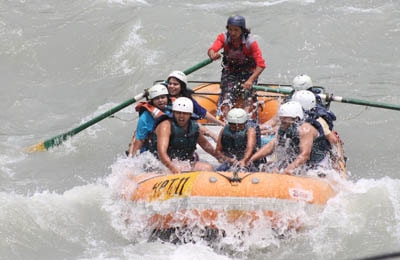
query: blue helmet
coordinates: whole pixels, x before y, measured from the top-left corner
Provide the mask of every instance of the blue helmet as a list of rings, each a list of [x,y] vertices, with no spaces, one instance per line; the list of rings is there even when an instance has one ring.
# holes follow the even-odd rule
[[[232,15],[234,16],[230,16],[227,21],[227,26],[231,25],[236,26],[238,26],[244,29],[245,27],[246,29],[246,25],[245,18],[243,16],[237,15]]]

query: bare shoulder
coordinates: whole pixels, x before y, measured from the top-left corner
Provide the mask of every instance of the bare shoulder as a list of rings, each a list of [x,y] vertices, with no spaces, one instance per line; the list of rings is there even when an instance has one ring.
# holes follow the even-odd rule
[[[307,122],[305,122],[300,126],[299,126],[298,130],[300,135],[312,134],[314,135],[318,133],[317,129],[314,126]]]
[[[170,129],[171,128],[171,124],[170,120],[165,120],[161,122],[160,122],[156,128],[156,132],[158,133],[161,132],[161,133],[167,129]]]

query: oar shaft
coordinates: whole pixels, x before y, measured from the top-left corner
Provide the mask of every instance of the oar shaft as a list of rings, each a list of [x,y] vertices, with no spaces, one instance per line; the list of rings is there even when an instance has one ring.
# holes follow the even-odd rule
[[[196,71],[201,68],[204,67],[209,64],[212,63],[212,60],[209,58],[195,65],[194,66],[183,71],[184,74],[188,75],[195,71]]]
[[[319,95],[323,100],[340,102],[342,103],[346,103],[359,105],[375,107],[388,109],[395,110],[400,110],[400,105],[391,104],[379,102],[363,100],[352,98],[346,98],[338,96],[329,96],[325,94],[319,94]]]
[[[141,93],[134,97],[109,110],[98,116],[69,131],[44,141],[44,147],[47,149],[53,146],[59,145],[60,144],[67,139],[72,136],[75,135],[85,129],[106,118],[112,115],[122,109],[126,107],[143,98],[145,93]]]
[[[338,96],[332,96],[324,94],[319,94],[319,95],[323,100],[330,101],[360,105],[367,106],[382,108],[394,110],[400,110],[400,105],[392,104],[363,100],[352,98],[346,98]],[[267,87],[255,85],[252,87],[257,90],[265,91],[269,92],[287,94],[291,94],[293,90],[288,88],[281,88]]]
[[[108,117],[135,102],[143,98],[145,93],[141,93],[134,97],[107,111],[100,115],[77,127],[65,133],[55,136],[35,145],[29,147],[25,149],[28,152],[41,151],[46,150],[54,146],[57,146],[70,137],[76,134],[98,122]],[[211,63],[213,61],[209,58],[184,71],[183,72],[187,75]]]
[[[293,89],[288,87],[269,87],[258,85],[253,85],[253,89],[257,90],[270,92],[274,93],[287,94],[287,95],[292,93],[293,91]]]

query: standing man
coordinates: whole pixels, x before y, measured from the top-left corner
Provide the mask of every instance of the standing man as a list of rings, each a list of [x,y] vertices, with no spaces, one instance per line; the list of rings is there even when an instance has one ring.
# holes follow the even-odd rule
[[[223,48],[223,53],[221,81],[221,94],[218,102],[219,108],[219,116],[223,115],[226,118],[228,110],[233,107],[245,108],[246,112],[251,112],[254,95],[252,88],[253,84],[257,83],[258,77],[262,73],[266,66],[260,49],[256,40],[250,35],[250,31],[246,26],[245,17],[238,15],[228,17],[226,28],[227,32],[219,34],[213,44],[208,50],[208,55],[213,61],[218,59],[222,56],[217,52]]]

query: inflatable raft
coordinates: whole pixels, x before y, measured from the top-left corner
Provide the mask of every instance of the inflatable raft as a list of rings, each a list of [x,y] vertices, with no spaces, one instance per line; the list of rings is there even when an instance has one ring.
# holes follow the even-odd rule
[[[241,227],[250,232],[255,228],[269,228],[273,230],[282,230],[283,225],[285,230],[299,230],[302,226],[302,220],[294,213],[301,207],[305,214],[314,215],[322,210],[330,198],[336,195],[335,184],[327,179],[316,176],[293,176],[262,172],[251,173],[243,172],[189,172],[180,174],[170,174],[148,173],[130,176],[130,180],[134,183],[134,190],[125,195],[138,207],[144,205],[149,214],[145,225],[153,231],[151,237],[171,242],[184,242],[178,234],[186,233],[198,229],[202,230],[205,239],[211,240],[224,235],[224,228],[228,226]],[[261,227],[258,223],[268,221],[267,227]]]
[[[133,174],[129,177],[130,183],[124,197],[130,200],[138,207],[144,207],[146,214],[146,225],[152,232],[150,237],[172,242],[187,242],[187,233],[192,234],[196,229],[198,234],[209,241],[224,235],[226,227],[230,225],[250,232],[255,228],[260,228],[259,222],[269,223],[266,227],[276,231],[279,236],[283,234],[282,227],[286,230],[299,230],[303,225],[301,217],[293,213],[298,211],[300,206],[302,213],[311,215],[321,211],[329,200],[336,195],[335,184],[331,178],[316,174],[300,176],[292,176],[274,173],[260,172],[253,173],[245,172],[189,172],[180,174],[154,173]],[[216,115],[219,90],[219,83],[213,82],[201,82],[194,87],[194,98],[210,112]],[[277,112],[281,100],[284,95],[280,94],[257,91],[258,121],[262,123],[272,118]],[[337,175],[343,179],[346,175],[345,162],[339,163]],[[269,84],[264,84],[270,87],[281,86]]]

